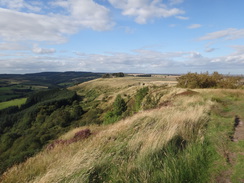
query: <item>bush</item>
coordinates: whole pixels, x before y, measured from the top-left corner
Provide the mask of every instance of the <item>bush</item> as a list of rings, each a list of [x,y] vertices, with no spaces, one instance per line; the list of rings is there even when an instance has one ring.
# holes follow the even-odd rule
[[[112,76],[117,77],[124,77],[124,73],[120,72],[118,73],[113,73]]]
[[[118,116],[122,115],[122,113],[126,111],[127,107],[126,108],[126,104],[124,100],[121,96],[122,95],[117,95],[117,96],[113,104],[114,109],[113,110],[114,114]]]
[[[117,95],[117,96],[113,104],[113,109],[112,111],[108,111],[105,115],[104,120],[104,124],[109,124],[113,123],[121,118],[122,114],[126,111],[127,108],[126,103],[122,97],[120,96],[122,95]]]
[[[231,76],[225,76],[216,72],[215,72],[211,75],[210,76],[208,72],[199,74],[195,73],[190,73],[190,72],[186,74],[181,76],[182,77],[177,78],[178,83],[177,85],[178,87],[189,88],[230,88],[232,89],[237,88],[241,86],[240,79],[241,81],[241,77]]]
[[[144,87],[144,88],[139,89],[136,94],[135,97],[135,108],[136,112],[140,110],[141,108],[141,104],[144,98],[148,93],[149,89],[148,87]]]

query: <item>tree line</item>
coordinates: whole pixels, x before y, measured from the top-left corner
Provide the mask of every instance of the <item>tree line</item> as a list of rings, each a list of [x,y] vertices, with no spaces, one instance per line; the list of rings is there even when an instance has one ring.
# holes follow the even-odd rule
[[[79,98],[75,92],[64,89],[55,89],[53,90],[43,91],[32,94],[27,100],[26,104],[22,105],[20,108],[16,107],[11,107],[0,111],[0,174],[4,172],[8,168],[14,164],[19,163],[38,152],[51,140],[56,139],[61,134],[68,130],[77,123],[76,120],[80,118],[84,113],[83,109],[79,104]]]

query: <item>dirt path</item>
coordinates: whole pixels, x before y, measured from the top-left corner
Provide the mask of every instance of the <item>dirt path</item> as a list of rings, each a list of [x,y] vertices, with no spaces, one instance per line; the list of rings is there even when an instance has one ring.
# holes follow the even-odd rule
[[[236,116],[234,125],[235,131],[233,137],[231,140],[235,143],[236,142],[244,140],[244,123],[238,116],[237,118]],[[232,170],[225,170],[227,171],[223,171],[220,176],[217,177],[216,182],[219,183],[232,183],[230,179],[230,178],[232,174]],[[233,166],[237,163],[235,159],[236,159],[237,154],[232,152],[233,153],[229,152],[227,155],[227,162],[231,164]],[[240,180],[240,183],[244,183],[244,180]]]
[[[238,124],[236,126],[234,136],[233,141],[236,142],[240,140],[244,140],[244,128],[243,121],[240,120]]]

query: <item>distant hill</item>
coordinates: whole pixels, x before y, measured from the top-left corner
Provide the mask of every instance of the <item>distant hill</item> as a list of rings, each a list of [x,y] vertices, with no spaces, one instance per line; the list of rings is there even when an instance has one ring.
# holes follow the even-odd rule
[[[87,81],[95,79],[101,77],[102,75],[101,73],[83,72],[41,72],[43,73],[23,74],[0,74],[0,102],[7,101],[13,99],[26,97],[27,95],[28,94],[37,91],[55,88],[64,88]]]
[[[6,81],[14,80],[15,81],[20,82],[23,84],[43,85],[46,86],[55,86],[64,87],[68,85],[73,85],[82,82],[100,77],[101,77],[102,73],[82,72],[78,72],[71,71],[67,72],[46,72],[27,74],[0,74],[0,79]]]

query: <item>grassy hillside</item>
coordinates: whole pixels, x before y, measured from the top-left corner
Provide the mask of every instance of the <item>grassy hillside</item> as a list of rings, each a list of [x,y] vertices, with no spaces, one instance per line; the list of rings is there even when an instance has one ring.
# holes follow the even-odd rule
[[[77,127],[60,136],[58,140],[49,142],[50,144],[34,157],[30,158],[25,162],[9,169],[2,177],[2,182],[10,183],[25,182],[139,182],[151,183],[156,182],[218,182],[222,179],[238,183],[244,179],[240,173],[244,170],[242,166],[243,160],[243,141],[232,143],[231,138],[235,133],[233,128],[235,114],[244,118],[242,110],[244,106],[244,90],[205,89],[189,90],[172,87],[167,85],[167,81],[153,78],[109,78],[107,79],[99,79],[83,83],[69,89],[75,91],[83,98],[79,104],[86,112],[76,121]],[[77,132],[82,135],[86,128],[92,133],[76,140]],[[121,101],[125,102],[126,108],[119,108],[120,105],[125,105]],[[116,102],[120,96],[120,102]],[[121,109],[120,113],[116,112]]]

